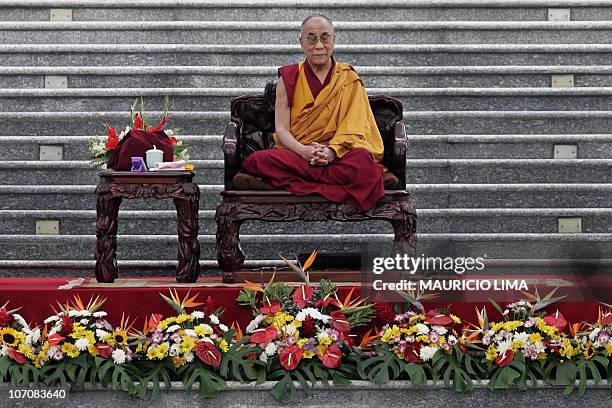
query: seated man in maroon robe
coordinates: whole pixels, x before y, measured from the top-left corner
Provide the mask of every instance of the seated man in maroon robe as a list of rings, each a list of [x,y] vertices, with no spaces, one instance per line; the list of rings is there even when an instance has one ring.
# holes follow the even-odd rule
[[[238,173],[233,184],[239,188],[282,188],[299,195],[317,193],[332,201],[351,205],[362,211],[370,210],[384,194],[383,177],[384,169],[380,162],[383,155],[383,143],[371,110],[363,82],[349,64],[334,61],[332,54],[335,43],[335,34],[332,23],[326,16],[313,15],[303,21],[299,41],[306,57],[305,61],[279,68],[280,77],[276,89],[274,149],[258,151],[248,156],[241,166],[244,174]]]

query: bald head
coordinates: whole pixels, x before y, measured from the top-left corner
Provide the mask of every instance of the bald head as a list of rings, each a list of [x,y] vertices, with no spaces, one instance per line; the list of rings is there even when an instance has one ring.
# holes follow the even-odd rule
[[[304,32],[305,28],[309,25],[309,23],[316,21],[314,20],[319,20],[318,23],[322,23],[328,26],[331,31],[330,34],[334,32],[334,29],[332,21],[327,16],[320,14],[314,14],[309,16],[305,19],[303,21],[301,24],[301,34],[303,35],[308,34]]]

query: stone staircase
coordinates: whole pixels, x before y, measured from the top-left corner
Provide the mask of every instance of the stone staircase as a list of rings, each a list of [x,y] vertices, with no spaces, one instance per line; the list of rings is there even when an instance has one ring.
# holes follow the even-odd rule
[[[370,94],[390,94],[403,100],[409,143],[407,169],[408,187],[419,216],[418,253],[487,257],[487,271],[505,273],[576,272],[609,272],[612,258],[612,1],[511,0],[349,1],[235,1],[5,0],[0,3],[0,272],[1,276],[92,275],[95,240],[95,187],[98,175],[85,161],[88,138],[105,134],[100,119],[120,128],[127,124],[129,106],[135,97],[144,96],[147,105],[159,116],[164,94],[173,100],[169,126],[181,128],[181,138],[189,145],[201,190],[200,240],[204,273],[216,274],[214,213],[223,181],[221,136],[229,115],[229,101],[242,93],[261,93],[264,84],[276,75],[276,67],[302,58],[296,39],[300,21],[309,14],[322,12],[334,20],[338,36],[337,59],[352,63],[363,78]],[[314,249],[356,250],[366,243],[391,241],[391,227],[381,222],[268,224],[251,222],[242,227],[242,243],[250,266],[278,265],[280,257]],[[175,214],[170,201],[124,201],[120,215],[118,253],[121,276],[170,275],[176,254]]]

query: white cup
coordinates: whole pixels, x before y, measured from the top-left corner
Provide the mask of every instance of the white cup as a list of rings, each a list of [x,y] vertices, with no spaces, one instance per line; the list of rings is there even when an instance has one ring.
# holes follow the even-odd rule
[[[163,162],[163,151],[159,149],[157,149],[155,145],[153,145],[153,149],[146,151],[146,163],[148,168],[150,169],[154,168],[155,164],[159,162]]]

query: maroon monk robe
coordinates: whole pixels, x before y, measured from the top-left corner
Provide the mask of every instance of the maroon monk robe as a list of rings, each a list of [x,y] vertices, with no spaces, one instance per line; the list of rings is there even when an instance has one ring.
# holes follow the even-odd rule
[[[362,211],[370,210],[384,194],[383,179],[383,168],[373,160],[371,154],[364,148],[354,148],[341,158],[336,158],[332,163],[322,166],[311,166],[296,153],[287,148],[257,151],[247,157],[242,165],[242,170],[247,173],[258,176],[276,187],[285,189],[293,194],[302,195],[317,193],[332,201],[347,204],[355,207]],[[289,106],[292,105],[295,88],[299,72],[299,64],[293,64],[279,68],[279,74],[286,86]],[[304,63],[305,77],[315,100],[323,88],[329,84],[336,63],[332,57],[332,65],[323,84],[319,79],[308,64]]]

